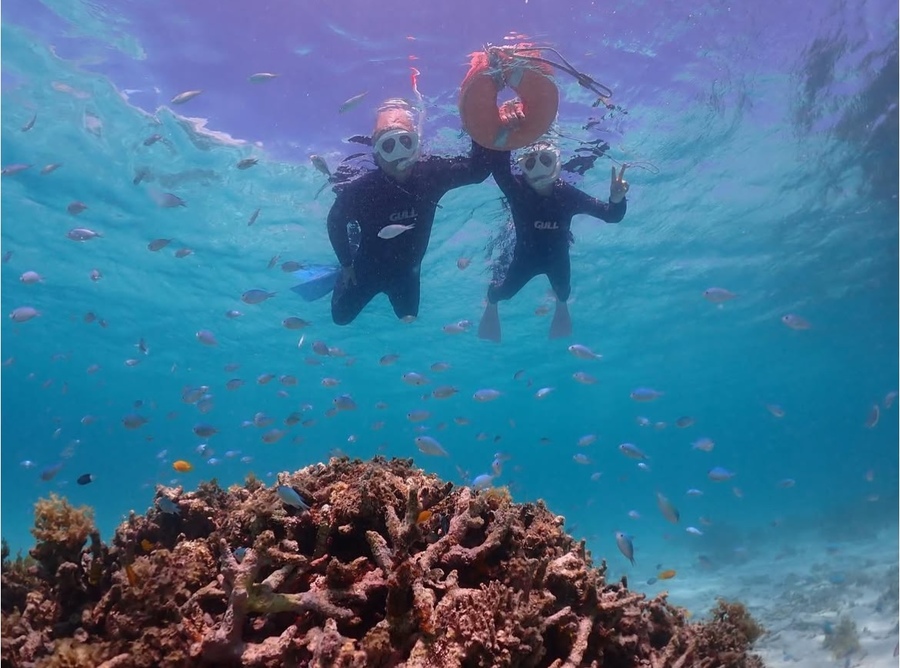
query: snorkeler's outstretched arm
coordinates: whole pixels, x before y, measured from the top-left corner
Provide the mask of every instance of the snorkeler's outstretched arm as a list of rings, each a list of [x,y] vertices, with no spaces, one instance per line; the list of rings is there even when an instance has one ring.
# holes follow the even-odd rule
[[[593,197],[574,187],[569,190],[572,198],[572,209],[574,214],[585,214],[593,216],[609,223],[618,223],[624,218],[627,208],[625,196],[630,186],[624,179],[625,165],[617,177],[615,167],[612,166],[609,202],[605,202]]]
[[[458,187],[480,183],[486,179],[491,171],[489,151],[472,140],[470,155],[441,159],[438,178],[441,188],[444,192]]]
[[[490,155],[491,172],[495,181],[507,198],[511,198],[518,188],[516,180],[511,171],[511,152],[507,151],[497,151],[491,150]]]

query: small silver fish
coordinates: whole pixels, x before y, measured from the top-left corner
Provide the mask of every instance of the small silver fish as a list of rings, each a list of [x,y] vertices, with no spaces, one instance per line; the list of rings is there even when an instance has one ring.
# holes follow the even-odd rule
[[[430,411],[424,410],[414,410],[407,413],[406,417],[408,421],[415,423],[424,421],[428,419],[431,415]]]
[[[188,248],[180,248],[175,251],[174,256],[177,258],[183,258],[193,254],[192,250]]]
[[[594,352],[586,346],[579,344],[573,344],[568,347],[568,351],[576,357],[580,359],[589,360],[594,360],[601,359],[602,355]]]
[[[10,319],[18,323],[23,323],[40,316],[42,313],[33,307],[27,306],[22,306],[14,309],[10,314]]]
[[[633,543],[631,537],[622,532],[616,532],[615,537],[617,546],[621,553],[630,561],[633,566],[635,565]]]
[[[27,271],[22,273],[19,279],[21,282],[27,285],[43,282],[44,278],[38,273],[34,271]]]
[[[316,154],[310,155],[310,160],[315,169],[324,175],[330,178],[332,174],[324,158]]]
[[[249,76],[248,80],[253,83],[261,83],[273,80],[279,76],[279,74],[266,72],[258,72],[260,73],[255,73]]]
[[[169,239],[160,238],[152,241],[148,243],[147,247],[151,252],[155,252],[160,250],[169,244],[173,240]]]
[[[16,163],[14,164],[8,165],[0,169],[0,175],[13,175],[30,168],[31,164]]]
[[[811,325],[807,320],[796,314],[786,314],[781,319],[782,323],[791,329],[799,331],[811,329]]]
[[[204,91],[200,90],[191,90],[180,93],[171,99],[170,103],[178,105],[183,104],[200,95]]]
[[[650,458],[637,446],[631,443],[621,443],[618,447],[621,453],[632,459],[641,460],[646,460]]]
[[[22,126],[21,131],[26,132],[33,128],[37,118],[37,112],[32,117],[26,124]]]
[[[41,175],[49,174],[61,167],[63,163],[50,163],[42,168],[40,172]]]
[[[440,456],[449,456],[449,454],[441,445],[437,440],[429,436],[419,436],[414,439],[415,443],[420,452],[427,455]]]
[[[646,402],[653,401],[664,395],[664,393],[651,388],[644,387],[640,387],[633,390],[630,394],[632,400],[640,402]]]
[[[674,524],[678,523],[680,519],[680,514],[670,500],[658,491],[656,494],[657,498],[657,504],[659,509],[665,518],[670,522]]]
[[[415,228],[415,223],[407,225],[399,224],[388,225],[380,229],[377,236],[380,238],[387,240],[395,238],[404,232]]]
[[[879,405],[877,403],[872,405],[868,414],[866,420],[864,424],[866,428],[871,429],[875,427],[879,423],[880,413]]]
[[[245,170],[250,168],[258,164],[258,158],[246,158],[239,161],[236,166],[240,170]]]
[[[429,383],[430,381],[424,376],[416,372],[407,372],[402,375],[402,380],[406,383],[413,386],[421,386]]]
[[[279,441],[286,434],[285,430],[273,429],[264,433],[261,438],[262,441],[267,444],[273,444]]]
[[[707,476],[709,479],[715,482],[720,482],[727,481],[734,477],[735,473],[723,467],[717,466],[709,470]]]
[[[438,399],[448,398],[454,395],[460,391],[456,387],[448,385],[443,385],[435,388],[432,392],[432,396]]]
[[[575,381],[586,385],[591,385],[597,383],[597,379],[592,375],[582,371],[576,371],[572,376]]]
[[[287,329],[291,330],[295,330],[304,328],[310,326],[311,323],[301,318],[295,316],[291,316],[286,318],[282,321],[282,325]]]
[[[727,289],[715,287],[707,288],[703,293],[703,296],[706,300],[716,304],[720,304],[735,298],[737,296]]]
[[[219,345],[217,341],[214,334],[209,330],[203,329],[196,332],[196,337],[199,342],[205,345],[210,346],[214,346]]]
[[[279,499],[286,505],[291,506],[306,511],[310,511],[310,506],[306,504],[297,492],[291,487],[284,485],[279,485],[276,489],[276,493]]]
[[[82,242],[94,239],[102,236],[100,233],[87,228],[72,228],[67,234],[68,238],[75,241]]]
[[[349,394],[343,394],[345,395],[340,395],[333,400],[334,406],[337,410],[347,411],[348,410],[354,410],[358,407],[355,402]]]
[[[270,298],[274,297],[277,293],[259,289],[252,289],[245,291],[242,295],[241,300],[248,304],[258,304],[263,302]]]
[[[342,114],[352,109],[360,103],[365,97],[368,93],[368,91],[365,91],[350,98],[341,104],[338,110],[338,114]]]
[[[500,397],[502,393],[498,390],[487,388],[489,389],[482,389],[478,390],[474,393],[473,397],[476,401],[483,402],[487,402],[495,400]]]
[[[699,450],[705,452],[710,452],[714,449],[715,443],[713,440],[707,437],[702,437],[692,443],[692,449]]]
[[[172,193],[161,193],[156,196],[155,199],[158,205],[163,208],[169,208],[186,207],[187,205],[183,199]]]
[[[247,226],[252,226],[256,221],[260,213],[261,209],[257,208],[251,215],[248,221]]]

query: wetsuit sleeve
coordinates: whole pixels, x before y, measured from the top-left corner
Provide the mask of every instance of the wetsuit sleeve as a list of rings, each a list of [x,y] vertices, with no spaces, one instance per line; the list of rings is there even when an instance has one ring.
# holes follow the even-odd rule
[[[618,203],[604,202],[591,196],[576,188],[570,189],[570,204],[573,214],[586,214],[600,219],[608,223],[618,223],[624,218],[627,207],[627,198]]]
[[[355,219],[350,206],[350,199],[347,189],[343,189],[338,195],[328,214],[327,223],[328,236],[340,264],[345,267],[350,266],[353,261],[347,225]]]
[[[489,151],[489,155],[491,172],[497,184],[508,198],[512,195],[516,187],[516,182],[511,170],[511,152],[507,151]]]
[[[470,185],[483,182],[491,172],[489,153],[492,152],[473,141],[470,156],[462,156],[445,160],[439,178],[441,188],[445,191],[466,185]]]

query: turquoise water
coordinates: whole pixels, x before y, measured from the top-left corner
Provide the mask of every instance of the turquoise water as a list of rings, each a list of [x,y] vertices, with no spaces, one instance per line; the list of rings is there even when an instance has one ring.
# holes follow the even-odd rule
[[[333,262],[324,222],[333,197],[304,156],[318,151],[332,164],[356,149],[324,134],[299,137],[296,161],[197,127],[181,118],[190,108],[161,108],[154,116],[127,102],[109,79],[56,56],[27,30],[3,24],[2,164],[31,163],[31,169],[2,177],[2,252],[13,254],[2,266],[3,313],[33,305],[42,315],[26,323],[3,322],[2,347],[2,533],[15,549],[28,549],[33,501],[54,491],[94,508],[105,537],[130,510],[147,511],[158,483],[193,487],[212,476],[225,485],[325,460],[336,447],[353,457],[414,457],[418,465],[460,484],[488,471],[497,451],[510,455],[496,484],[508,485],[519,502],[543,498],[614,572],[647,579],[661,563],[701,578],[696,555],[710,556],[717,567],[747,553],[760,558],[805,532],[827,541],[849,538],[862,527],[897,526],[897,408],[883,409],[874,429],[863,426],[871,407],[898,387],[896,105],[880,120],[865,110],[875,104],[878,61],[846,78],[853,91],[829,90],[827,100],[807,94],[813,74],[787,69],[686,74],[692,86],[673,88],[611,129],[613,159],[652,163],[656,169],[631,168],[628,215],[617,227],[576,218],[573,254],[572,340],[548,341],[549,316],[534,314],[547,300],[547,281],[541,277],[500,308],[505,334],[500,346],[474,336],[491,270],[483,248],[507,221],[493,180],[452,192],[443,199],[423,268],[421,318],[411,326],[398,323],[382,295],[348,328],[331,324],[328,299],[308,304],[289,291],[294,280],[271,261]],[[453,113],[452,93],[432,96],[425,148],[453,153],[466,149]],[[405,415],[423,407],[433,414],[424,424],[450,454],[445,458],[423,456],[413,444],[418,428]],[[262,434],[307,404],[312,426],[294,425],[277,444],[263,443]],[[206,414],[181,400],[184,388],[209,385],[215,407]],[[608,187],[608,163],[602,162],[577,185],[602,197]],[[217,464],[199,455],[192,427],[200,422],[219,429],[208,441]],[[656,508],[656,491],[666,494],[682,512],[679,526],[668,524]],[[617,452],[620,442],[636,443],[650,455],[648,472]],[[630,566],[615,547],[616,530],[634,535],[636,566]],[[335,395],[350,393],[359,408],[326,417]],[[712,286],[730,289],[737,297],[719,307],[702,296]],[[277,294],[260,305],[243,304],[239,296],[251,287]],[[79,244],[65,236],[74,226],[99,230],[100,238]],[[642,385],[664,392],[652,403],[636,403],[628,395]],[[577,342],[602,354],[602,360],[580,361],[566,349]],[[732,482],[713,483],[705,475],[715,465],[735,471]],[[448,400],[422,398],[439,383],[461,390]],[[405,371],[424,372],[432,384],[413,388],[400,380]],[[322,357],[311,351],[314,340],[345,351],[346,357]],[[188,206],[161,208],[153,193],[176,193]],[[780,321],[789,312],[807,319],[812,328],[797,332]],[[467,318],[476,324],[465,334],[449,335],[441,327]],[[241,427],[259,411],[276,420],[270,428]],[[293,332],[280,325],[290,315],[312,321],[310,328]],[[472,394],[486,387],[503,392],[495,402],[477,403]],[[149,420],[137,430],[124,429],[121,419],[134,412]],[[212,330],[219,345],[203,346],[195,337],[200,329]],[[44,282],[27,286],[18,279],[25,270],[41,273]],[[41,470],[60,461],[64,466],[51,481],[40,480]],[[716,441],[708,454],[690,447],[701,436]],[[597,376],[594,386],[573,381],[577,370]],[[579,132],[577,119],[560,118],[564,133]],[[252,155],[261,162],[245,172],[234,164]],[[194,464],[189,474],[172,471],[177,458]],[[157,253],[146,246],[160,237],[174,240]],[[89,206],[76,217],[66,211],[75,199]],[[149,168],[152,180],[132,183],[139,168]],[[673,425],[682,415],[697,421],[685,430]],[[401,355],[391,367],[378,364],[385,354]],[[358,131],[367,133],[370,116],[363,109]],[[171,143],[142,144],[154,132]],[[246,382],[234,392],[224,386],[233,377]],[[783,418],[772,416],[765,404],[783,406]],[[589,433],[599,438],[583,448],[576,441]],[[436,361],[452,365],[445,373],[429,370]],[[74,481],[86,472],[95,480],[84,487]],[[282,385],[277,376],[297,377],[297,386]],[[534,396],[542,386],[556,389],[542,400]],[[264,386],[255,379],[266,372],[277,378]],[[338,387],[322,387],[325,376],[341,380]],[[39,174],[48,163],[63,163],[55,172]],[[464,271],[456,266],[460,256],[473,259]],[[37,113],[33,129],[20,130]]]

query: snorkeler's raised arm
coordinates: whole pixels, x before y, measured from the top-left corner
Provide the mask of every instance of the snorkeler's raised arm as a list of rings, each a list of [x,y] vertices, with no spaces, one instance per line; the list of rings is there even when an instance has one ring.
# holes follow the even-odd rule
[[[491,168],[490,163],[489,150],[472,141],[470,155],[442,159],[438,177],[442,188],[445,191],[459,187],[483,182],[490,173]]]
[[[610,223],[618,223],[624,218],[627,208],[625,196],[630,186],[624,179],[625,166],[623,166],[620,175],[616,175],[615,167],[612,168],[610,187],[610,195],[608,203],[592,197],[577,188],[571,188],[572,205],[574,214],[582,213],[593,216]]]
[[[330,210],[327,219],[327,227],[329,239],[339,262],[343,267],[351,266],[353,259],[347,226],[354,218],[349,208],[348,198],[345,192],[340,192]]]
[[[491,171],[495,181],[507,197],[510,197],[517,187],[515,178],[512,173],[511,168],[511,152],[507,151],[490,151]]]

